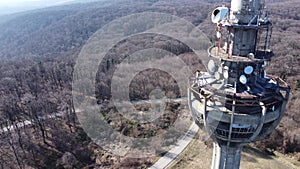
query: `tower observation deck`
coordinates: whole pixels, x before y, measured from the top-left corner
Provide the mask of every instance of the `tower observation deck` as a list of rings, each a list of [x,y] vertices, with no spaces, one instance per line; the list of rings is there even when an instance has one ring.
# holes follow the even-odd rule
[[[212,169],[238,169],[240,165],[241,150],[243,146],[255,141],[263,139],[270,135],[282,119],[289,96],[290,88],[288,84],[278,77],[268,75],[265,70],[266,67],[274,55],[270,47],[270,43],[272,31],[272,24],[269,18],[268,13],[262,0],[232,0],[230,8],[223,6],[217,8],[213,11],[211,16],[212,22],[216,24],[216,43],[208,49],[209,62],[207,64],[207,72],[203,72],[197,71],[194,77],[190,79],[189,94],[189,104],[192,115],[195,121],[200,127],[204,127],[206,131],[214,141],[214,148],[212,164]]]

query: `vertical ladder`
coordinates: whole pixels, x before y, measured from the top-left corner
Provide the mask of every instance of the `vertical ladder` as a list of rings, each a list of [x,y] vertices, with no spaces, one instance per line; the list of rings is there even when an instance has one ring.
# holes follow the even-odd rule
[[[272,26],[273,25],[269,24],[267,30],[266,38],[265,47],[265,51],[268,49],[270,49],[270,44],[272,33]]]

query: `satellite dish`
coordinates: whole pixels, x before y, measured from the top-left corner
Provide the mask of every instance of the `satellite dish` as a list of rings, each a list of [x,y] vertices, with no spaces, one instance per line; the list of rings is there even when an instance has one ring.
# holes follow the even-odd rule
[[[196,74],[196,78],[200,77],[199,76],[200,71],[198,69],[195,74]]]
[[[208,70],[211,74],[215,74],[214,73],[216,69],[216,68],[215,64],[213,60],[209,60],[208,65]]]
[[[263,68],[267,66],[267,61],[264,61],[264,64],[262,66]]]
[[[221,75],[223,73],[223,69],[222,66],[219,66],[218,71]]]
[[[227,78],[228,80],[229,76],[228,70],[224,70],[223,72],[223,76],[226,80]]]
[[[212,12],[211,19],[213,23],[217,23],[222,20],[223,20],[225,16],[226,16],[228,12],[228,8],[226,7],[219,7],[217,8]]]
[[[229,78],[229,71],[228,73],[229,68],[226,66],[224,66],[223,75],[224,78],[227,79]]]
[[[221,74],[219,72],[215,72],[214,77],[215,75],[215,79],[220,80],[221,78]]]
[[[255,55],[253,53],[249,53],[248,56],[250,59],[255,59]]]
[[[245,84],[247,83],[247,79],[245,75],[241,75],[239,79],[240,83]]]
[[[275,110],[275,106],[273,104],[272,109],[273,113]]]
[[[263,71],[264,78],[267,78],[267,74],[266,71]]]
[[[253,71],[254,70],[252,66],[247,66],[246,68],[245,66],[244,72],[245,74],[250,75]]]

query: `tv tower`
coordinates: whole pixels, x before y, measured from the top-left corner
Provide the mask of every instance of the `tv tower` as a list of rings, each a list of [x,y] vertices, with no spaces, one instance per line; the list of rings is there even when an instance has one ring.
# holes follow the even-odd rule
[[[211,16],[212,22],[216,24],[216,43],[208,49],[209,62],[207,64],[207,72],[203,72],[197,71],[194,78],[191,77],[189,91],[189,105],[194,119],[197,124],[205,129],[214,142],[212,169],[238,169],[240,165],[241,152],[243,146],[255,141],[263,139],[269,136],[279,123],[283,116],[289,96],[290,88],[288,84],[278,77],[272,76],[266,73],[265,68],[271,60],[274,55],[270,48],[270,42],[272,31],[272,25],[263,1],[259,0],[231,0],[231,7],[222,6],[217,8],[213,11]]]

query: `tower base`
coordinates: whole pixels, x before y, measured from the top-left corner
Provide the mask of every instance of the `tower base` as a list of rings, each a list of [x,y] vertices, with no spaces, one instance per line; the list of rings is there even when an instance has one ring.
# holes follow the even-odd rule
[[[219,144],[214,142],[213,157],[211,169],[239,169],[240,163],[241,154],[242,150],[242,147],[228,147],[225,145],[219,145]]]

